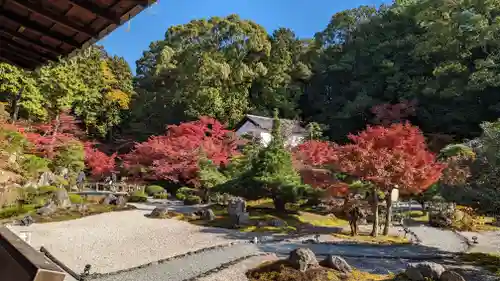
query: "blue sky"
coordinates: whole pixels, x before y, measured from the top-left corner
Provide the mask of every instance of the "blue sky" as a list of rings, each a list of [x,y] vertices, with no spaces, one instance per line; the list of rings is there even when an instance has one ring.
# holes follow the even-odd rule
[[[142,52],[148,48],[150,42],[163,39],[165,32],[170,26],[186,23],[193,19],[215,16],[225,16],[231,14],[239,14],[242,18],[252,20],[264,26],[270,33],[280,27],[289,27],[300,37],[311,37],[314,33],[323,29],[328,23],[332,15],[337,12],[362,5],[374,5],[378,6],[383,3],[392,2],[389,0],[159,0],[159,3],[142,12],[131,20],[130,25],[126,24],[119,28],[99,42],[110,54],[122,56],[127,60],[135,73],[135,61],[142,56]]]

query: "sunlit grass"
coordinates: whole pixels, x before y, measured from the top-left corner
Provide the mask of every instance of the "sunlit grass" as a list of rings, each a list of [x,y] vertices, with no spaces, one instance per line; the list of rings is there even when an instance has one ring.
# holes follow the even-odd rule
[[[373,237],[366,233],[360,233],[356,236],[352,236],[347,232],[343,232],[341,233],[337,233],[331,234],[335,237],[344,240],[368,244],[388,245],[407,244],[412,243],[406,238],[401,236],[397,236],[389,235],[385,236],[380,234],[376,237]]]

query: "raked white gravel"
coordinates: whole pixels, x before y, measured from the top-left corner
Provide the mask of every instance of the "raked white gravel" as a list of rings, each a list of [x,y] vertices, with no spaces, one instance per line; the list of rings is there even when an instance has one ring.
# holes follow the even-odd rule
[[[16,226],[10,227],[14,232],[31,231],[31,245],[38,250],[41,245],[45,247],[56,257],[77,273],[81,273],[86,264],[92,264],[92,272],[104,273],[116,271],[133,267],[203,248],[234,242],[236,239],[230,239],[226,236],[231,230],[217,229],[213,231],[206,227],[201,227],[173,219],[151,219],[144,217],[150,212],[143,210],[126,211],[101,214],[70,221],[39,224],[34,224],[28,227]]]

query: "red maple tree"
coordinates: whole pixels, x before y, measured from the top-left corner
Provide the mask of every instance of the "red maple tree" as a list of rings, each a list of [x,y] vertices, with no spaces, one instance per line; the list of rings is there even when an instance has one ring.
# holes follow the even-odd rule
[[[37,124],[29,128],[18,127],[18,131],[24,134],[28,140],[33,146],[31,152],[41,157],[45,157],[51,159],[55,156],[59,148],[64,147],[69,142],[78,140],[77,136],[81,135],[81,131],[78,128],[76,119],[72,116],[66,113],[61,113],[57,118],[48,123]]]
[[[437,161],[435,155],[428,150],[422,132],[416,127],[407,122],[389,125],[389,127],[379,126],[370,127],[356,135],[348,135],[352,143],[337,147],[335,158],[334,156],[330,163],[335,169],[373,184],[373,195],[379,190],[389,195],[394,188],[398,188],[402,194],[417,194],[424,191],[439,179],[446,165]],[[384,234],[387,234],[390,221],[391,200],[386,200],[388,209]],[[374,213],[378,212],[378,204],[374,198]],[[377,227],[374,222],[373,236],[377,234]]]
[[[96,144],[91,142],[87,142],[84,144],[85,158],[85,162],[90,171],[93,178],[101,178],[109,175],[115,171],[116,165],[116,161],[117,154],[115,153],[110,156],[107,155],[93,146]]]
[[[328,195],[333,196],[344,196],[349,193],[348,185],[338,180],[335,176],[333,172],[324,166],[336,158],[336,149],[337,145],[331,142],[314,140],[309,140],[296,147],[293,152],[294,166],[299,172],[304,183],[316,188],[325,190]]]
[[[169,126],[166,135],[150,137],[146,142],[136,144],[132,152],[123,156],[124,166],[135,175],[140,175],[146,178],[153,179],[166,179],[175,182],[181,182],[195,186],[199,185],[198,179],[199,161],[201,157],[205,157],[210,160],[214,165],[219,166],[227,164],[232,156],[237,154],[237,140],[232,131],[225,129],[223,125],[215,119],[208,117],[202,117],[198,120]]]

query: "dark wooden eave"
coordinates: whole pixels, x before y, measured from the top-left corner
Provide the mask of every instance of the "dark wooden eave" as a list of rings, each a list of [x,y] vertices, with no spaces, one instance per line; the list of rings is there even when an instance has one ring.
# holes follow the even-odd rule
[[[28,69],[34,69],[50,61],[54,61],[59,57],[71,56],[80,49],[90,46],[136,15],[156,1],[152,0],[0,0],[0,60]]]

